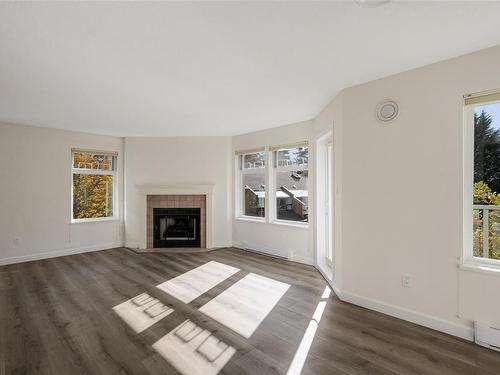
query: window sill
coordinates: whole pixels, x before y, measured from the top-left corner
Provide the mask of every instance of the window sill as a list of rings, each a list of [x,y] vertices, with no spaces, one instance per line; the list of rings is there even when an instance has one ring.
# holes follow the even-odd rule
[[[500,261],[496,264],[485,263],[472,261],[467,261],[461,264],[460,265],[460,269],[466,271],[478,272],[490,274],[494,274],[500,276]]]
[[[309,224],[307,223],[301,223],[291,222],[280,220],[275,220],[271,222],[270,223],[270,224],[277,225],[281,226],[288,227],[303,229],[307,230],[309,228]]]
[[[70,224],[83,224],[90,223],[109,222],[116,222],[120,221],[120,219],[116,217],[108,217],[106,218],[99,218],[79,219],[72,219],[70,222]]]
[[[239,216],[241,217],[236,217],[236,220],[240,221],[249,222],[261,223],[265,223],[265,218],[252,217],[244,216]]]

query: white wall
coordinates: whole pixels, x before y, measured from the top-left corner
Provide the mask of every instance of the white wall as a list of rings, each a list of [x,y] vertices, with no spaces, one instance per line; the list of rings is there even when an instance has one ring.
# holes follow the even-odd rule
[[[141,219],[145,213],[141,211],[140,197],[137,187],[141,185],[215,185],[214,198],[214,232],[213,243],[214,247],[225,246],[231,246],[231,223],[230,208],[232,199],[230,186],[231,152],[231,137],[166,137],[144,138],[125,138],[126,174],[125,178],[126,194],[126,242],[128,246],[137,247],[141,241]]]
[[[500,322],[500,274],[489,274],[458,269],[459,258],[462,254],[462,203],[463,199],[462,158],[463,94],[500,88],[500,46],[490,49],[396,75],[344,90],[342,97],[341,121],[342,219],[342,242],[337,254],[342,260],[341,290],[344,299],[459,335],[471,338],[470,321],[476,319]],[[386,97],[396,99],[400,104],[401,111],[398,119],[389,125],[382,125],[375,120],[374,111],[378,102]],[[413,288],[402,288],[401,274],[413,275]],[[322,122],[332,121],[334,114],[326,109],[322,115]]]
[[[273,223],[257,222],[239,219],[235,215],[234,202],[232,202],[233,232],[233,242],[236,246],[261,251],[272,254],[288,257],[293,260],[305,263],[312,264],[314,260],[313,256],[314,252],[313,223],[314,210],[311,202],[309,208],[309,227],[304,228],[294,227]],[[312,140],[312,125],[310,121],[299,123],[251,133],[233,137],[232,142],[233,153],[231,158],[232,162],[232,185],[233,193],[235,188],[234,163],[234,151],[256,148],[266,146],[279,145],[303,141],[308,141],[310,145],[309,154],[309,201],[313,202],[314,182],[314,146]]]
[[[122,246],[122,204],[119,208],[120,220],[110,222],[71,224],[71,148],[84,148],[119,152],[118,165],[119,180],[122,175],[121,138],[86,134],[82,133],[6,124],[0,124],[0,264],[4,264],[66,254]],[[122,194],[122,185],[120,180],[118,193]]]

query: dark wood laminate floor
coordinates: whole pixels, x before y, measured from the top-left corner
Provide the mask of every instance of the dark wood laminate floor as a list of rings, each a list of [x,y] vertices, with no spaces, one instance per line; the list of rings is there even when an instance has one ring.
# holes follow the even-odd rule
[[[187,319],[217,334],[220,339],[231,344],[237,351],[223,369],[220,374],[285,374],[316,308],[326,284],[314,268],[233,249],[227,249],[201,254],[137,254],[125,248],[96,252],[0,267],[0,374],[48,374],[67,375],[90,374],[177,374],[176,370],[152,348],[152,344]],[[500,354],[474,345],[468,342],[342,302],[332,295],[329,299],[301,374],[500,374]],[[256,273],[292,285],[251,337],[246,339],[199,312],[199,308],[250,272]],[[237,267],[241,270],[186,306],[154,287],[154,286],[212,260]],[[175,312],[137,335],[111,310],[114,306],[145,291],[173,307]]]

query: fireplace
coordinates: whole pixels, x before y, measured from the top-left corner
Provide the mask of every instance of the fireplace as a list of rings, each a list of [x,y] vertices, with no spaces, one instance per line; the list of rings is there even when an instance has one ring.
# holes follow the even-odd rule
[[[201,247],[201,217],[200,208],[153,208],[153,248],[190,247]]]
[[[142,248],[174,247],[195,247],[206,248],[209,239],[207,236],[207,225],[211,225],[207,218],[207,206],[211,213],[211,200],[207,201],[207,194],[147,194],[145,199],[146,207],[146,212],[144,216],[146,238]],[[170,219],[167,234],[165,232],[167,221],[164,219],[162,225],[159,216],[179,215],[190,216],[190,218],[186,223],[186,218],[177,217],[175,223]],[[185,231],[186,228],[192,229],[191,233]],[[191,220],[194,216],[198,215],[197,220]],[[196,233],[194,233],[194,224],[196,222]],[[182,238],[180,241],[173,238]],[[165,192],[170,191],[165,188]],[[164,228],[159,228],[161,224]],[[198,240],[197,242],[188,242]],[[191,240],[194,236],[195,240]]]

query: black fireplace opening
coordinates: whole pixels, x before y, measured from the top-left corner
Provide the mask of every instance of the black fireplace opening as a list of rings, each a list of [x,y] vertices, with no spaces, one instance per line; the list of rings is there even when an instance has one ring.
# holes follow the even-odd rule
[[[154,248],[191,247],[201,247],[200,224],[200,208],[153,208],[153,244]]]

